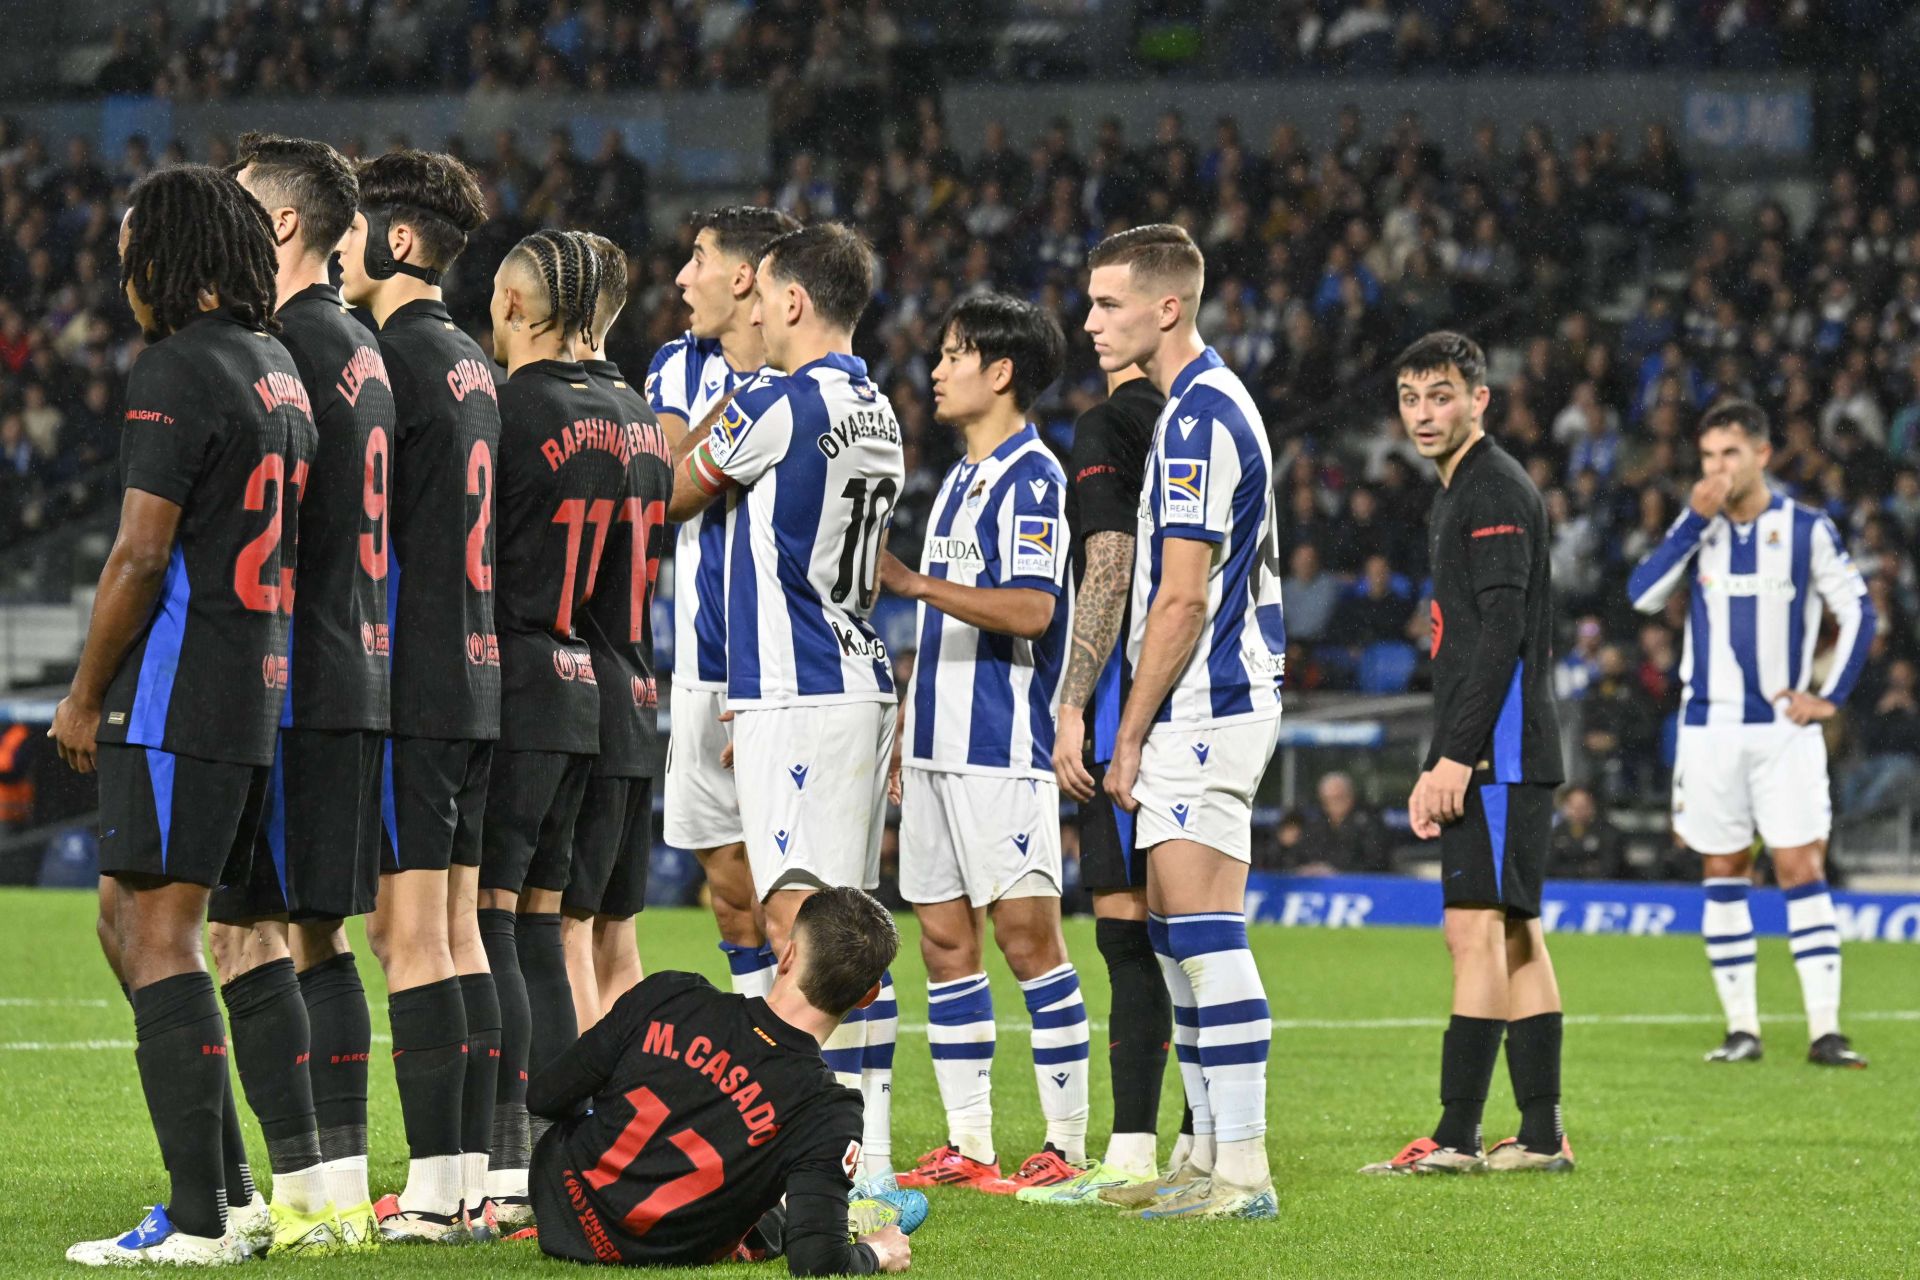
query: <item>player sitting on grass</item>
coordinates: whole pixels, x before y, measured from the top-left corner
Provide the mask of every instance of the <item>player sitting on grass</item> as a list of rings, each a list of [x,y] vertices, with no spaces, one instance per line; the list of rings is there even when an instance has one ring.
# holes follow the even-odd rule
[[[821,1047],[849,1012],[872,1004],[900,942],[891,918],[879,903],[857,888],[835,887],[808,895],[785,932],[772,987],[765,998],[722,993],[698,976],[677,972],[656,973],[627,992],[606,1016],[529,1082],[529,1107],[556,1122],[536,1147],[531,1183],[542,1251],[575,1262],[615,1265],[693,1265],[784,1253],[795,1276],[906,1271],[912,1253],[906,1237],[927,1215],[924,1195],[898,1191],[851,1206],[862,1238],[850,1243],[848,1194],[861,1161],[862,1099],[858,1090],[840,1086],[821,1055]]]

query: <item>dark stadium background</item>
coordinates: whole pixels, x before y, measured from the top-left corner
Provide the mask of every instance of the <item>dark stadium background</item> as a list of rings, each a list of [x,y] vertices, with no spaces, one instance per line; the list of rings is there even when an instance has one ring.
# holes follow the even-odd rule
[[[13,5],[0,65],[0,772],[0,881],[89,880],[88,789],[43,748],[44,714],[70,670],[115,515],[118,397],[140,340],[119,295],[113,243],[128,184],[157,164],[224,160],[243,127],[313,134],[363,156],[403,141],[455,150],[480,172],[493,214],[448,285],[454,316],[483,326],[492,266],[523,233],[545,223],[593,228],[633,253],[633,297],[610,346],[631,373],[685,322],[672,278],[685,255],[687,210],[741,199],[858,223],[879,246],[883,287],[856,341],[906,427],[910,477],[893,544],[911,558],[954,441],[929,415],[930,329],[953,299],[993,286],[1046,301],[1075,337],[1069,372],[1036,414],[1058,449],[1102,386],[1078,327],[1088,246],[1115,225],[1173,219],[1194,231],[1210,261],[1202,331],[1256,393],[1271,431],[1289,572],[1288,719],[1328,746],[1289,747],[1264,790],[1255,864],[1273,870],[1408,871],[1424,857],[1404,832],[1404,805],[1424,731],[1424,521],[1431,479],[1396,427],[1382,366],[1408,338],[1442,323],[1470,331],[1491,349],[1495,395],[1488,425],[1548,493],[1559,616],[1557,680],[1577,784],[1554,858],[1555,875],[1693,880],[1698,864],[1671,846],[1664,813],[1683,603],[1648,621],[1627,609],[1623,579],[1686,499],[1694,417],[1719,394],[1754,395],[1775,415],[1777,484],[1832,515],[1869,583],[1880,622],[1864,684],[1832,727],[1839,878],[1914,876],[1912,797],[1920,772],[1915,620],[1920,608],[1920,121],[1904,78],[1920,40],[1916,6],[1882,0],[1064,0],[956,5],[939,0],[177,0]]]

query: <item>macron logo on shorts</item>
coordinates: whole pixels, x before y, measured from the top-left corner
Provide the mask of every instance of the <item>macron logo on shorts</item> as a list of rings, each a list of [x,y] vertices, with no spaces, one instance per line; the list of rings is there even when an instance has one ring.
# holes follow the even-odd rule
[[[805,781],[811,766],[801,765],[795,765],[788,768],[789,773],[798,789],[804,789]]]
[[[1210,744],[1197,742],[1191,745],[1199,764],[1203,767],[1207,764],[1210,753]]]
[[[781,852],[783,858],[787,855],[790,836],[788,831],[782,829],[774,831],[774,839]]]
[[[1023,859],[1029,854],[1030,835],[1023,833],[1012,837],[1013,841],[1022,854]]]
[[[1178,803],[1171,806],[1171,813],[1182,828],[1186,828],[1191,809],[1187,803]]]

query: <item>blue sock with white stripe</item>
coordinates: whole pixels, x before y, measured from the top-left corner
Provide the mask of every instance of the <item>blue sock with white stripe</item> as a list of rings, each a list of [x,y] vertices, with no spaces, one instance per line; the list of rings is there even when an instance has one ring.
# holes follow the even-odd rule
[[[766,997],[773,981],[777,961],[770,946],[764,942],[756,946],[747,946],[721,941],[718,945],[727,958],[734,993],[749,997]]]
[[[1019,983],[1032,1021],[1032,1051],[1046,1129],[1046,1142],[1071,1162],[1084,1161],[1089,1113],[1089,1028],[1077,973],[1070,961],[1034,979]]]
[[[1832,899],[1826,882],[1821,880],[1784,891],[1791,947],[1802,989],[1810,1042],[1838,1032],[1841,991],[1840,941]]]
[[[991,1164],[995,1157],[992,1131],[991,1073],[997,1033],[989,983],[985,972],[952,981],[928,983],[930,1048],[937,1084],[948,1119],[948,1142],[969,1158]]]
[[[1725,1013],[1729,1033],[1742,1032],[1757,1036],[1761,1031],[1757,1012],[1756,943],[1749,905],[1750,883],[1745,877],[1707,877],[1703,882],[1706,898],[1702,920],[1702,932],[1717,991]]]
[[[1197,1014],[1197,1049],[1215,1137],[1214,1177],[1240,1187],[1260,1187],[1270,1182],[1265,1146],[1266,1070],[1272,1027],[1262,981],[1248,944],[1244,915],[1234,912],[1169,916],[1167,923],[1168,946],[1192,988]]]
[[[1170,995],[1173,1019],[1173,1045],[1192,1122],[1192,1144],[1185,1159],[1201,1172],[1211,1172],[1214,1160],[1214,1124],[1198,1050],[1199,1022],[1196,997],[1188,976],[1171,951],[1169,918],[1151,913],[1148,921],[1149,937]]]
[[[898,1024],[897,1002],[890,972],[883,972],[879,997],[865,1010],[863,1051],[860,1086],[863,1097],[864,1119],[862,1178],[892,1173],[891,1144],[891,1111],[894,1053]]]

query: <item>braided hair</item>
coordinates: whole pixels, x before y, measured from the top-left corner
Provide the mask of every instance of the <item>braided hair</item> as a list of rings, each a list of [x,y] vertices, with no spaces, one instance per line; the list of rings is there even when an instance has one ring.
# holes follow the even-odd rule
[[[222,306],[255,329],[277,331],[276,257],[270,219],[263,206],[230,176],[205,165],[182,165],[155,171],[135,184],[130,196],[129,238],[122,260],[122,284],[130,282],[164,334],[176,331],[200,314],[203,293],[216,293]]]
[[[524,238],[508,256],[523,255],[530,260],[544,287],[550,308],[548,316],[533,326],[535,333],[557,328],[568,342],[578,339],[584,344],[592,347],[602,279],[602,262],[583,233],[545,228]]]

